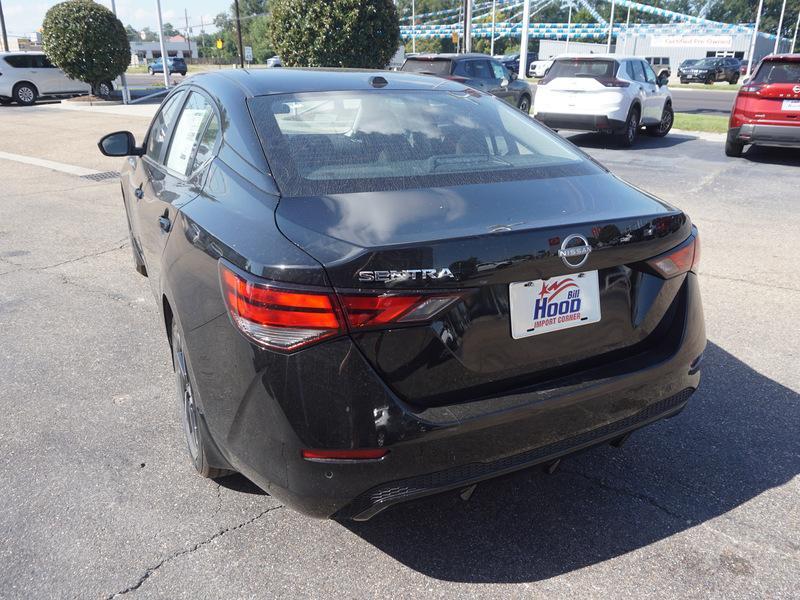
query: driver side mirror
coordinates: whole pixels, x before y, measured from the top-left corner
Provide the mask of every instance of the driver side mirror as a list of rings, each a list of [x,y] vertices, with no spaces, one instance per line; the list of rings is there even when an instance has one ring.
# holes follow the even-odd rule
[[[509,79],[503,78],[500,82],[500,86],[503,87],[507,87],[509,84]]]
[[[144,154],[144,149],[136,146],[135,139],[132,133],[127,131],[118,131],[102,137],[98,143],[98,147],[103,155],[113,157],[136,156],[140,156]]]
[[[510,81],[514,81],[518,79],[518,73],[511,71],[508,76]]]
[[[657,83],[659,87],[663,87],[667,85],[669,80],[669,76],[665,73],[663,73],[659,75],[657,79]]]

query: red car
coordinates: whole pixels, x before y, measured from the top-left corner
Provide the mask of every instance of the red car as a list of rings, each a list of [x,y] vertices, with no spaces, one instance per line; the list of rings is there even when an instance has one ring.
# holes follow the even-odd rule
[[[791,147],[800,147],[800,54],[767,55],[760,63],[751,78],[739,90],[732,109],[725,148],[726,155],[740,157],[746,144]]]

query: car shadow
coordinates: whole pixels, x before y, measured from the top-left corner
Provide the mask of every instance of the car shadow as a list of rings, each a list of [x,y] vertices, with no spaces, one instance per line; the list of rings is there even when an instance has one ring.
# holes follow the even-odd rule
[[[629,148],[622,147],[614,136],[609,134],[589,132],[577,132],[565,130],[559,130],[560,135],[574,144],[583,148],[609,149],[609,150],[632,151],[650,149],[668,148],[699,139],[695,136],[679,133],[670,133],[666,136],[661,138],[649,136],[643,132],[639,134],[633,146]]]
[[[267,492],[262,489],[239,473],[235,473],[219,478],[215,478],[215,482],[223,487],[237,492],[254,495],[260,495],[267,496]]]
[[[531,469],[479,485],[469,502],[462,501],[457,493],[448,493],[393,507],[366,523],[344,522],[348,529],[410,568],[440,580],[481,583],[512,583],[543,580],[610,559],[662,540],[728,512],[772,488],[783,485],[800,472],[797,433],[800,429],[800,395],[764,376],[711,342],[706,352],[704,381],[682,414],[639,431],[619,450],[604,445],[565,460],[555,475],[545,475],[541,469]]]
[[[786,148],[762,146],[751,146],[746,147],[741,157],[751,162],[786,166],[800,166],[800,148]]]

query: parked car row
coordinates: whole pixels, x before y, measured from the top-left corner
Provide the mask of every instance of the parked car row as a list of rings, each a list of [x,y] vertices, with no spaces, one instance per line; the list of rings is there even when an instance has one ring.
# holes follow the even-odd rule
[[[741,60],[731,57],[708,57],[703,59],[688,59],[683,61],[678,70],[678,76],[681,83],[700,82],[698,83],[711,84],[721,81],[726,81],[731,84],[736,84],[740,76]]]

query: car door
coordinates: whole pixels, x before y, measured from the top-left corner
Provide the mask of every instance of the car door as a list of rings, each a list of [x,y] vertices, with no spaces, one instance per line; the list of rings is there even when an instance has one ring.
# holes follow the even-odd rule
[[[61,93],[80,92],[88,91],[90,88],[89,84],[68,77],[63,71],[51,63],[47,56],[39,54],[37,63],[40,67],[43,73],[47,72],[47,77],[51,83],[53,94]]]
[[[185,102],[177,101],[180,110],[171,110],[164,120],[165,136],[161,138],[161,151],[152,153],[160,158],[144,160],[148,178],[137,211],[139,233],[145,260],[154,293],[160,295],[161,256],[179,209],[196,197],[201,191],[206,167],[217,144],[220,128],[220,119],[213,101],[202,91],[194,88],[186,94]],[[153,132],[157,135],[161,133],[160,129]]]
[[[52,70],[44,67],[45,56],[38,54],[19,55],[19,63],[21,65],[20,79],[26,79],[35,85],[41,96],[58,93],[58,87]]]
[[[652,124],[660,122],[663,106],[663,95],[660,91],[657,81],[656,75],[650,64],[645,61],[639,61],[643,70],[645,80],[643,84],[644,97],[643,120],[645,124]]]
[[[644,71],[644,62],[638,59],[626,60],[625,71],[632,82],[630,87],[633,89],[635,96],[638,100],[641,107],[641,120],[644,121],[646,119],[647,109],[646,77]]]

